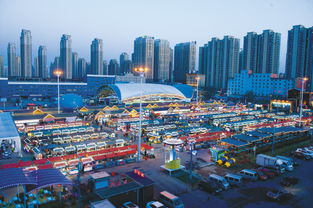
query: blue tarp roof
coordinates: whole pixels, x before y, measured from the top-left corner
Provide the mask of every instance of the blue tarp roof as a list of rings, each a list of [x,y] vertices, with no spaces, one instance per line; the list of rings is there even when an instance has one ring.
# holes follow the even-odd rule
[[[36,189],[44,187],[58,184],[65,185],[70,185],[73,183],[68,179],[57,169],[40,169],[36,171],[32,171],[30,174],[33,178],[37,179],[37,185]]]
[[[249,131],[244,134],[251,136],[250,135],[255,137],[259,137],[260,139],[265,138],[271,136],[271,134],[263,133],[256,131]]]
[[[10,168],[6,169],[0,169],[0,189],[1,189],[14,186],[23,185],[35,185],[35,189],[58,184],[65,185],[70,185],[73,183],[65,177],[58,169],[41,169],[34,171],[31,172],[25,171],[24,172],[22,168]]]
[[[29,176],[27,173],[26,175],[22,168],[8,168],[6,169],[0,169],[0,179],[1,177],[0,184],[0,189],[1,189],[14,186],[23,185],[35,185],[37,184],[34,178]]]
[[[285,133],[294,132],[305,131],[305,129],[299,128],[288,126],[283,126],[285,127],[281,127],[275,128],[276,127],[266,128],[261,128],[257,130],[261,132],[263,133],[267,133],[276,134]]]
[[[0,130],[1,134],[0,135],[0,139],[4,139],[8,138],[19,137],[19,134],[17,130],[16,126],[10,113],[8,112],[2,112],[4,113],[0,113]]]
[[[221,140],[221,141],[237,147],[243,146],[248,144],[249,143],[245,142],[235,139],[228,137],[230,138],[225,138]]]
[[[232,138],[240,139],[238,140],[244,141],[249,143],[252,142],[256,141],[261,139],[261,138],[250,136],[242,134],[237,134],[239,135],[236,135]]]

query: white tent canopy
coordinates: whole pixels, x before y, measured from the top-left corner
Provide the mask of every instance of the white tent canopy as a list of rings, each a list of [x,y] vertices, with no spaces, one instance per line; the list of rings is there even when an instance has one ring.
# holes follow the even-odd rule
[[[0,113],[0,142],[1,144],[3,140],[8,140],[10,144],[14,144],[15,148],[15,152],[19,152],[17,153],[21,154],[21,141],[17,128],[11,115],[9,112],[2,112],[4,113]]]

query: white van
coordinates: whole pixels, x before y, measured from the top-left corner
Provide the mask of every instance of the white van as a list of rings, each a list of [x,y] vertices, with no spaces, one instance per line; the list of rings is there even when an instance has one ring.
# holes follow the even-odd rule
[[[125,140],[123,139],[116,139],[115,143],[116,147],[121,147],[125,146]]]
[[[184,208],[184,205],[181,199],[178,197],[166,191],[162,191],[161,193],[160,191],[160,195],[159,199],[161,203],[162,202],[165,205],[172,208]]]
[[[223,189],[226,190],[230,188],[230,184],[228,182],[224,177],[214,174],[210,174],[208,178],[209,181],[212,181],[222,186]]]
[[[243,177],[242,176],[229,173],[225,175],[225,179],[232,185],[234,186],[238,186],[242,185],[243,179]]]
[[[243,178],[254,181],[258,180],[258,175],[256,171],[250,170],[248,169],[244,169],[239,172],[239,173]]]

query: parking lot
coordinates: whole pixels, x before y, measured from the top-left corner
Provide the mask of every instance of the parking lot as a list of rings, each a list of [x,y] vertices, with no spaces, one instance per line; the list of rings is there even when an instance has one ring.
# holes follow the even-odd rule
[[[247,182],[242,185],[242,186],[224,191],[216,196],[198,190],[194,190],[180,195],[182,199],[187,207],[208,207],[212,206],[217,207],[311,207],[311,203],[313,202],[312,194],[313,188],[313,167],[312,169],[313,162],[312,160],[306,161],[296,159],[294,160],[300,164],[291,172],[287,172],[277,177],[265,181]],[[289,200],[277,202],[271,200],[266,197],[266,193],[272,189],[282,189],[288,191],[293,195]],[[217,166],[209,166],[197,172],[203,172],[205,177],[211,173],[216,173],[222,175],[231,171]],[[280,182],[284,176],[296,176],[299,180],[298,184],[288,187],[284,187],[280,185]],[[205,156],[205,152],[203,152],[201,157]]]

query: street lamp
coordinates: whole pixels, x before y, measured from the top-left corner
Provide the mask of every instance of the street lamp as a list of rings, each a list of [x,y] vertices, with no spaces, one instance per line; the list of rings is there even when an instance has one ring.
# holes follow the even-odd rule
[[[139,128],[138,141],[137,143],[138,147],[137,158],[137,162],[140,162],[141,146],[141,142],[142,126],[142,87],[143,79],[145,75],[145,71],[146,73],[149,69],[146,67],[137,67],[139,68],[134,68],[134,71],[138,73],[139,73],[140,77],[140,115]]]
[[[304,87],[304,83],[309,79],[305,77],[304,77],[302,78],[301,79],[301,85],[302,83],[301,88],[301,95],[300,106],[301,104],[300,109],[300,125],[301,123],[303,111],[303,101]]]
[[[64,75],[63,74],[63,71],[59,69],[57,69],[53,72],[56,77],[57,75],[57,83],[58,99],[58,114],[60,114],[60,83],[59,85],[60,80],[60,76]]]
[[[198,101],[199,102],[198,96],[199,98],[199,84],[200,76],[198,76],[195,78],[197,81],[197,96],[196,94],[197,98],[197,101],[196,99],[197,105],[198,106],[199,105]]]
[[[191,139],[189,140],[190,154],[190,162],[189,173],[189,177],[191,183],[192,178],[193,162],[194,146],[196,141],[194,140],[196,139]]]

